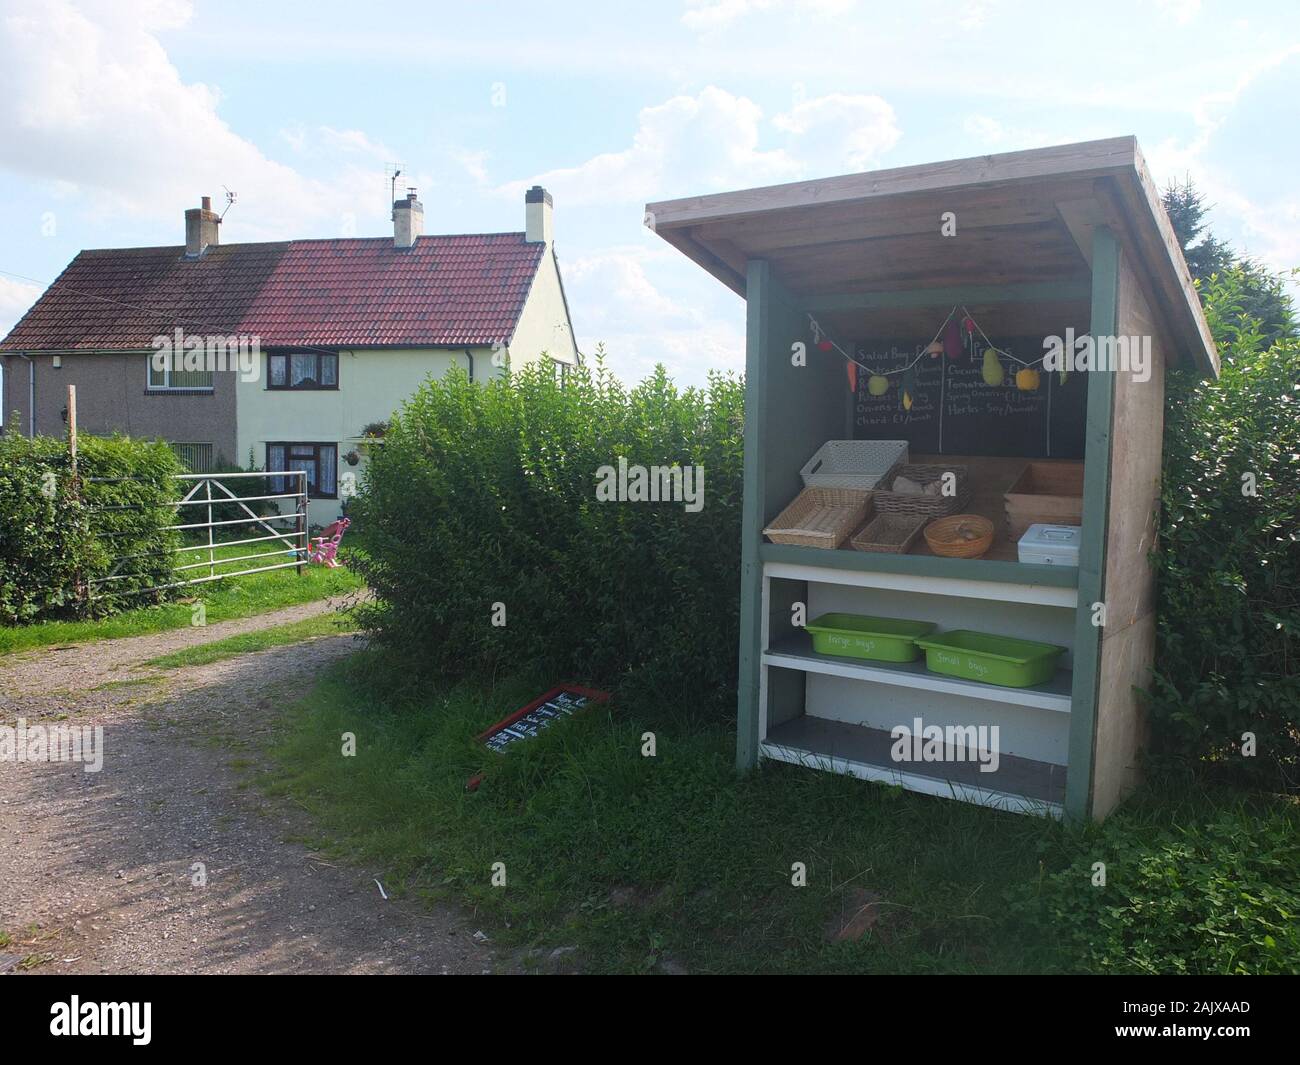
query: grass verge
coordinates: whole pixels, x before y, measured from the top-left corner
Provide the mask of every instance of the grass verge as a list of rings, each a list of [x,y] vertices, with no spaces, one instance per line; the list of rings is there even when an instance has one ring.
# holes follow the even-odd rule
[[[346,567],[333,569],[308,565],[300,575],[295,569],[276,570],[194,586],[187,600],[129,610],[104,619],[83,621],[49,621],[26,626],[0,626],[0,654],[87,641],[135,636],[185,627],[192,623],[194,602],[203,602],[207,623],[243,618],[310,601],[347,594],[361,589],[361,578]],[[206,561],[206,551],[183,553],[181,563]],[[218,554],[226,557],[250,553],[247,547],[220,548]]]
[[[240,655],[262,651],[281,646],[298,643],[324,636],[336,635],[357,630],[356,624],[349,615],[331,612],[287,624],[263,629],[184,649],[146,661],[141,664],[167,670],[203,665]]]
[[[548,685],[517,680],[491,689],[465,685],[422,699],[385,699],[376,695],[383,660],[365,652],[337,665],[290,716],[276,751],[279,772],[264,785],[295,797],[317,817],[326,850],[384,868],[384,883],[418,896],[472,904],[495,938],[515,946],[579,946],[578,965],[595,972],[642,971],[676,961],[695,971],[957,973],[1088,971],[1298,971],[1300,950],[1294,914],[1300,913],[1300,817],[1293,803],[1153,792],[1100,826],[1072,827],[777,764],[741,778],[733,770],[733,735],[724,729],[696,728],[626,698],[557,727],[503,756],[489,756],[470,737]],[[836,943],[833,933],[864,906],[865,937]],[[356,757],[340,757],[339,735],[356,733]],[[481,790],[468,794],[464,782],[481,768],[488,772]],[[1108,864],[1109,886],[1096,885],[1096,861]],[[505,887],[492,886],[493,864],[504,863]],[[654,732],[656,756],[642,756],[646,732]],[[806,886],[796,886],[797,862],[806,870]]]

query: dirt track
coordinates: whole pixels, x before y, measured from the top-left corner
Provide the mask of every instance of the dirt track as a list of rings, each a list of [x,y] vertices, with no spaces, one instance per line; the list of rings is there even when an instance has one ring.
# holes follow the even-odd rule
[[[0,928],[11,940],[0,948],[0,972],[117,973],[484,973],[506,968],[463,913],[383,898],[375,881],[383,872],[327,862],[299,842],[312,834],[306,814],[249,786],[262,733],[276,725],[278,708],[304,691],[324,665],[355,650],[353,636],[336,636],[172,672],[140,667],[140,663],[178,648],[301,619],[329,608],[316,602],[253,618],[178,631],[0,658],[0,723],[102,725],[103,770],[87,773],[80,764],[0,761]],[[197,862],[206,873],[206,886],[193,886]]]

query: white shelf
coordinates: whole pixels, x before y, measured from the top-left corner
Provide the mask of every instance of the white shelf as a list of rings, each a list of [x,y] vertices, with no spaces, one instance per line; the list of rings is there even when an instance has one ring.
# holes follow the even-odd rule
[[[1021,813],[1062,817],[1065,788],[1066,767],[1003,754],[997,773],[982,774],[974,763],[896,763],[889,759],[890,735],[880,730],[802,715],[773,729],[760,745],[763,757],[802,766],[900,786],[908,790]]]
[[[1048,710],[1068,714],[1071,708],[1072,672],[1061,668],[1047,684],[1031,688],[1013,688],[960,679],[931,672],[925,666],[924,656],[913,663],[885,663],[815,653],[809,633],[801,630],[775,643],[761,658],[765,665],[849,678],[901,687],[924,689],[937,692]]]
[[[1078,588],[1036,583],[994,580],[978,580],[911,573],[882,571],[800,563],[764,561],[763,568],[764,577],[795,580],[867,588],[885,589],[920,594],[961,597],[989,601],[1047,606],[1075,610],[1078,603]],[[1014,569],[1014,564],[1003,563],[999,564]],[[1029,567],[1034,570],[1051,567]],[[867,553],[853,552],[859,556]],[[810,556],[818,553],[810,550]]]

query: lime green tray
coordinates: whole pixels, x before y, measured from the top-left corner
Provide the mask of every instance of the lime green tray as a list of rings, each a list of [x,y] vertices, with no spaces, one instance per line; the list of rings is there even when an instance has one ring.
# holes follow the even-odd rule
[[[814,651],[824,654],[891,662],[912,662],[921,655],[916,644],[917,639],[934,631],[937,626],[933,623],[842,613],[831,613],[820,616],[805,627],[812,636]]]
[[[1058,657],[1067,649],[1058,645],[988,634],[970,630],[952,630],[916,640],[918,646],[926,650],[926,667],[933,672],[996,685],[1023,688],[1045,683],[1056,673]]]

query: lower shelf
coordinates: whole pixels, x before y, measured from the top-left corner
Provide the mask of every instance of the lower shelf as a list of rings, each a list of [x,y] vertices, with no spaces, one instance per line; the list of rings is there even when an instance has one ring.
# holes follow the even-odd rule
[[[923,657],[912,663],[888,663],[818,653],[813,650],[811,636],[804,630],[799,630],[773,644],[762,657],[765,664],[854,678],[905,687],[917,688],[1068,713],[1071,707],[1072,673],[1060,668],[1054,677],[1046,683],[1030,688],[1005,687],[929,672]]]
[[[890,754],[895,742],[887,731],[804,715],[770,729],[762,745],[763,756],[772,759],[899,785],[907,789],[1012,811],[1061,816],[1065,794],[1066,767],[1012,755],[1000,755],[997,771],[984,773],[978,763],[969,761],[895,762]]]

